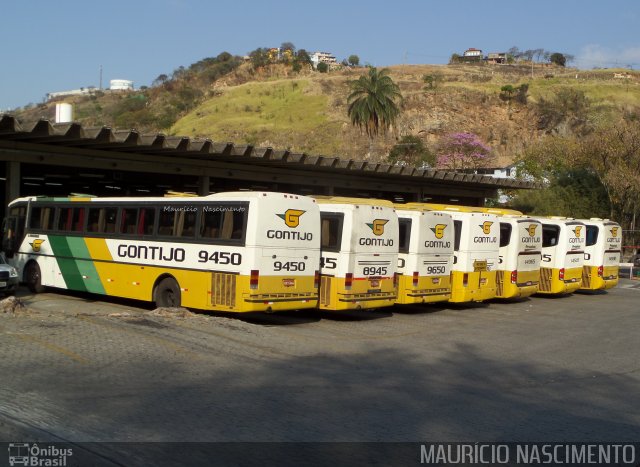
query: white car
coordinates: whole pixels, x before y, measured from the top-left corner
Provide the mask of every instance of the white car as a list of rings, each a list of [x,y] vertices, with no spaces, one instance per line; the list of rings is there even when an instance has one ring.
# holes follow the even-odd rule
[[[8,264],[7,263],[3,255],[0,255],[0,291],[7,295],[11,295],[15,293],[16,289],[19,284],[19,279],[18,274],[16,269]]]

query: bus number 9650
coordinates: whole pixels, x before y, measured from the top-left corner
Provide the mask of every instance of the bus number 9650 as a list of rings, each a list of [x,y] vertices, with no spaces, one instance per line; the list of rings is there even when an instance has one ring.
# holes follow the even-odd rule
[[[236,265],[240,265],[242,261],[241,253],[220,252],[216,251],[210,253],[202,249],[198,254],[199,258],[198,262],[204,263],[208,262],[212,262],[216,264],[227,265],[227,264]]]

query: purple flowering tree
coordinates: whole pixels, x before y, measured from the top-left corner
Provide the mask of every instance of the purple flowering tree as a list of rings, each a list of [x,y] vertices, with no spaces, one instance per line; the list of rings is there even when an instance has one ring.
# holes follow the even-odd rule
[[[486,166],[488,162],[492,160],[491,147],[481,141],[477,134],[460,132],[447,134],[440,143],[437,158],[437,164],[439,168],[454,171],[458,170],[475,169]]]

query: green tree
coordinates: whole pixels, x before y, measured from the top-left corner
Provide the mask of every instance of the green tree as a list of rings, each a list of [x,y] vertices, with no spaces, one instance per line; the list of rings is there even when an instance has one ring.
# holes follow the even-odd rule
[[[425,168],[434,166],[436,160],[435,156],[425,145],[420,137],[413,135],[407,135],[402,137],[400,141],[392,148],[388,156],[388,161],[396,165],[409,165],[421,168]]]
[[[435,74],[426,75],[426,74],[422,76],[423,81],[426,85],[424,90],[435,90],[438,86],[442,80],[442,75],[438,73],[433,73]]]
[[[556,52],[551,54],[549,59],[551,63],[560,66],[564,67],[566,64],[566,57],[561,53]]]
[[[538,129],[549,132],[563,133],[586,134],[590,131],[589,120],[590,102],[583,91],[569,88],[563,88],[556,92],[554,96],[550,99],[540,98],[537,104],[536,109],[538,116]]]
[[[318,71],[322,73],[327,73],[329,68],[328,64],[323,62],[319,62],[316,68],[317,70]]]
[[[348,57],[348,62],[350,66],[354,66],[355,67],[359,66],[360,60],[358,55],[353,54]]]
[[[380,132],[385,133],[395,122],[400,113],[399,101],[403,98],[398,86],[389,75],[389,69],[378,70],[374,67],[370,67],[367,74],[361,76],[357,79],[349,82],[350,93],[347,98],[348,108],[348,114],[353,125],[366,132],[369,138],[370,154],[372,150],[373,137],[377,136]]]

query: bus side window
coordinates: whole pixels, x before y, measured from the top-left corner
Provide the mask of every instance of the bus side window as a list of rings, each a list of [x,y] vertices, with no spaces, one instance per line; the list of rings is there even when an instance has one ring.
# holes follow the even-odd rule
[[[340,251],[341,243],[343,215],[341,214],[337,214],[321,213],[321,248],[328,251]]]
[[[596,244],[597,242],[599,230],[597,226],[586,226],[586,246],[591,246]]]
[[[205,210],[203,213],[201,222],[200,233],[201,237],[206,238],[218,238],[219,236],[220,226],[222,222],[222,211],[209,211]]]
[[[74,208],[73,231],[78,232],[83,232],[84,230],[85,216],[86,212],[86,208],[81,207],[79,208]]]
[[[454,220],[454,250],[459,252],[460,248],[462,229],[462,221],[460,220]]]
[[[31,211],[29,227],[34,230],[50,230],[52,227],[53,216],[54,210],[50,207],[33,207]]]
[[[94,207],[88,209],[87,220],[87,232],[92,233],[115,233],[115,222],[117,215],[117,208],[92,208]]]
[[[167,209],[161,209],[160,211],[158,223],[158,229],[157,234],[160,236],[174,236],[175,219],[177,212],[173,210]]]
[[[175,224],[175,230],[176,236],[183,237],[191,238],[195,236],[196,224],[197,212],[190,210],[184,210],[177,213]]]
[[[139,210],[138,222],[137,231],[138,235],[153,235],[153,232],[155,220],[155,208],[146,207]]]
[[[58,222],[57,226],[57,230],[62,231],[67,231],[71,230],[73,218],[73,208],[69,207],[60,207],[59,210]]]
[[[137,212],[137,208],[122,208],[121,212],[120,221],[121,221],[120,226],[119,233],[124,234],[135,234],[136,230]]]
[[[558,226],[550,225],[543,225],[543,247],[549,247],[557,245],[560,232],[560,228]]]
[[[408,218],[399,218],[399,253],[408,253],[410,244],[410,234],[411,230],[412,220]]]
[[[500,242],[499,246],[502,247],[509,245],[512,231],[512,227],[511,224],[507,223],[500,223]]]

